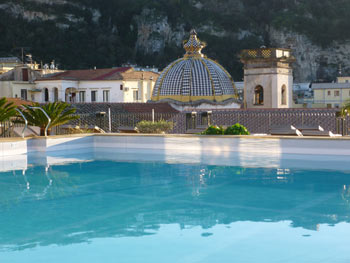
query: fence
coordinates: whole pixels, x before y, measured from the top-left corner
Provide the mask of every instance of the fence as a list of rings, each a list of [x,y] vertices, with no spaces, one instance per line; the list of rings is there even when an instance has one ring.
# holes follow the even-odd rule
[[[193,115],[192,112],[174,113],[165,113],[155,112],[154,117],[155,121],[164,120],[174,122],[174,129],[170,132],[179,134],[185,133],[187,129],[192,129],[199,126],[204,127],[212,124],[224,126],[228,126],[239,123],[247,127],[251,133],[270,133],[271,126],[285,126],[289,125],[300,126],[321,126],[326,130],[345,135],[349,135],[350,123],[350,117],[340,118],[336,116],[336,110],[328,109],[300,109],[258,110],[245,110],[239,109],[235,110],[213,110],[210,115],[207,111],[200,111]],[[132,128],[136,126],[138,122],[145,120],[152,121],[152,113],[111,112],[111,132],[118,132],[121,127],[128,127]],[[81,117],[67,124],[87,129],[97,126],[107,132],[109,131],[109,119],[108,114],[102,114],[91,113],[87,114],[77,114]],[[0,122],[0,137],[20,137],[25,124],[16,123],[15,121]],[[68,134],[74,131],[61,127],[53,127],[50,134]]]
[[[194,119],[191,117],[191,113],[187,113],[186,123],[186,127],[194,128],[193,121],[197,127],[205,125],[209,122],[214,125],[224,126],[228,126],[239,123],[247,127],[248,130],[252,133],[269,133],[272,126],[286,126],[290,125],[297,126],[320,126],[327,130],[345,135],[349,135],[350,122],[350,118],[337,118],[336,114],[336,110],[324,109],[284,109],[274,110],[270,109],[266,110],[244,110],[239,109],[235,110],[212,111],[212,115],[208,117],[207,112],[197,112]]]
[[[19,123],[15,121],[3,121],[5,122],[0,122],[0,138],[20,137],[21,137],[21,135],[25,125],[21,123]]]
[[[134,128],[139,122],[144,120],[148,121],[152,121],[152,113],[128,113],[123,112],[119,113],[111,113],[111,132],[118,132],[121,127],[127,127]],[[76,125],[83,128],[86,127],[98,126],[105,131],[109,131],[109,118],[108,114],[90,113],[92,114],[78,114],[80,118],[69,123],[72,125]],[[177,113],[154,113],[154,121],[164,120],[174,122],[174,128],[172,132],[177,133],[182,130],[185,131],[181,126],[183,126],[185,122],[181,122],[181,115]]]

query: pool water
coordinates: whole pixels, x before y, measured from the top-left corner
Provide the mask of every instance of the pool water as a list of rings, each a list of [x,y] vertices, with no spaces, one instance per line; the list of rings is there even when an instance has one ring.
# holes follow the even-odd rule
[[[196,163],[190,164],[153,161],[142,162],[92,160],[88,161],[49,166],[33,165],[25,171],[0,172],[0,263],[81,262],[87,263],[94,262],[182,262],[285,262],[318,262],[350,262],[350,171],[287,168],[253,168],[237,166],[219,166]]]

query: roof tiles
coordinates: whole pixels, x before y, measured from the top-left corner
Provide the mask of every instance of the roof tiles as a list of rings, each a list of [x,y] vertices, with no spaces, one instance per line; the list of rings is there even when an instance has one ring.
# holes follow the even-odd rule
[[[69,70],[64,72],[49,76],[50,77],[40,79],[39,81],[56,80],[66,80],[83,81],[106,80],[121,80],[140,79],[144,78],[145,79],[152,79],[156,80],[159,74],[152,72],[135,71],[132,67],[117,67],[119,68],[99,69],[77,70]]]

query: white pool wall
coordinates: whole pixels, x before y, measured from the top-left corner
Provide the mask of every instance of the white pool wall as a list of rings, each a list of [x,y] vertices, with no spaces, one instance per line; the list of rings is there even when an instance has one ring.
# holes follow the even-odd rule
[[[110,134],[106,135],[84,135],[43,137],[24,139],[0,139],[0,157],[24,154],[32,152],[43,152],[70,151],[80,149],[112,148],[127,151],[125,152],[156,150],[160,150],[165,152],[170,151],[201,153],[210,154],[218,154],[228,152],[252,153],[265,155],[294,154],[325,155],[350,155],[350,138],[332,138],[288,137],[266,136],[259,137],[255,136],[208,136],[186,135],[145,135]]]

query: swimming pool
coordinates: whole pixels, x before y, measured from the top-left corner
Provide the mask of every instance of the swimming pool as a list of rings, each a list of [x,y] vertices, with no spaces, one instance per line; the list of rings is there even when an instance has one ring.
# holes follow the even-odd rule
[[[142,151],[132,152],[103,148],[95,149],[85,148],[78,151],[47,153],[33,153],[17,156],[16,164],[0,174],[0,262],[67,262],[274,262],[349,262],[350,226],[350,168],[346,156],[285,155],[281,157],[267,154],[211,154],[199,156],[191,152],[175,152],[164,157],[164,151]]]

